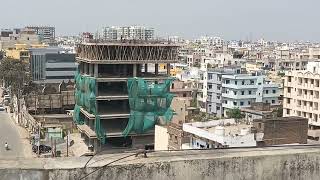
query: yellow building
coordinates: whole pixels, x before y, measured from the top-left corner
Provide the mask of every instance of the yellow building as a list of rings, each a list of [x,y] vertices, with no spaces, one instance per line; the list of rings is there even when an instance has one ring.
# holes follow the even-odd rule
[[[172,66],[168,67],[172,69],[170,69],[170,74],[171,76],[175,76],[180,73],[182,72],[185,67],[185,66],[174,65]],[[164,63],[160,64],[159,65],[159,69],[160,73],[162,71],[167,71],[167,64],[162,64]]]
[[[251,63],[246,63],[245,67],[248,72],[255,72],[261,70],[263,66],[261,65],[263,64]]]
[[[28,62],[30,58],[30,53],[28,49],[31,48],[43,48],[48,46],[49,45],[38,44],[34,45],[20,44],[15,44],[15,48],[9,48],[5,50],[6,56],[7,58],[20,60],[23,61]]]

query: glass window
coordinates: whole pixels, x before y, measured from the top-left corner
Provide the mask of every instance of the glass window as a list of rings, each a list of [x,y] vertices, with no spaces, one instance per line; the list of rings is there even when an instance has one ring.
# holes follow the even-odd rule
[[[237,102],[233,102],[233,105],[236,106],[237,106]]]
[[[276,91],[277,90],[272,90],[275,95]]]
[[[248,94],[251,95],[252,93],[251,89],[250,91],[249,89]]]
[[[241,95],[244,95],[244,91],[241,91]]]
[[[245,103],[241,101],[240,104],[240,106],[243,106],[244,104]]]
[[[275,102],[275,100],[272,100],[272,104],[276,103]]]

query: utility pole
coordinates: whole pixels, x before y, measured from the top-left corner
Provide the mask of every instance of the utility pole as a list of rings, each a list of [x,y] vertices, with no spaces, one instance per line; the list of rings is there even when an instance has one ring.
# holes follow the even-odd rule
[[[42,124],[38,123],[38,138],[37,142],[38,150],[38,156],[40,156],[40,137],[41,125]]]
[[[68,129],[67,140],[67,156],[68,158],[69,150],[69,139],[70,131]]]

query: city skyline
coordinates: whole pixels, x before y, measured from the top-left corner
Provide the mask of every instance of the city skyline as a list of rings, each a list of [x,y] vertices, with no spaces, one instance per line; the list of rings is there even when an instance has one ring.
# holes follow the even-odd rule
[[[317,25],[314,20],[319,19],[320,15],[316,10],[320,2],[309,0],[305,1],[291,0],[278,1],[274,0],[259,2],[253,0],[237,1],[212,1],[208,0],[200,1],[183,1],[179,0],[173,1],[166,0],[153,2],[143,0],[136,2],[125,0],[110,2],[106,1],[102,2],[95,0],[89,2],[82,0],[57,0],[50,4],[50,9],[47,3],[39,0],[25,1],[18,0],[13,2],[9,1],[2,2],[2,7],[14,7],[16,12],[12,13],[12,8],[3,8],[0,14],[0,16],[5,17],[0,20],[1,28],[22,27],[29,25],[46,25],[55,26],[57,30],[57,35],[76,35],[84,31],[95,32],[105,26],[120,25],[141,25],[149,27],[154,27],[157,35],[165,37],[175,35],[189,39],[196,38],[203,35],[218,36],[228,40],[236,39],[251,40],[262,38],[270,40],[289,41],[303,40],[320,41]],[[308,13],[300,13],[302,10]]]

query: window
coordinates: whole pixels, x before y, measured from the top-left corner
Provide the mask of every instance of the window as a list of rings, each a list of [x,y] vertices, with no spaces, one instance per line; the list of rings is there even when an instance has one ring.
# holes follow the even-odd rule
[[[222,88],[219,86],[217,86],[217,89],[220,90]]]
[[[307,95],[307,90],[304,90],[304,94]]]
[[[230,80],[226,80],[226,82],[225,80],[226,84],[230,84]]]
[[[235,85],[237,85],[237,81],[235,81]]]
[[[314,96],[313,95],[313,91],[311,90],[310,90],[310,95]]]
[[[245,83],[244,79],[242,82],[242,85],[246,84]]]
[[[220,96],[218,95],[217,94],[217,99],[220,100]]]
[[[244,91],[241,91],[241,95],[244,95]]]
[[[212,89],[212,85],[208,85],[208,89]]]
[[[248,101],[248,105],[251,105],[251,101]]]
[[[286,114],[289,115],[290,113],[290,109],[286,109]]]
[[[290,104],[290,100],[291,99],[287,98],[287,104]]]
[[[272,104],[275,104],[275,100],[272,100]]]
[[[258,123],[258,127],[260,130],[262,126],[261,123]]]
[[[264,91],[266,92],[267,95],[269,92],[269,90]]]
[[[264,102],[269,103],[269,101],[267,100]]]
[[[237,96],[237,91],[233,91],[235,96],[236,94]]]
[[[276,92],[276,90],[272,90],[273,94],[277,93]]]
[[[311,79],[311,84],[314,84],[314,79]]]
[[[261,85],[261,82],[259,82],[258,85]]]
[[[254,81],[252,80],[250,80],[250,84],[253,85],[254,83]]]
[[[219,105],[218,107],[217,105],[216,110],[219,111],[220,109]]]
[[[245,103],[241,101],[240,104],[240,106],[243,106],[244,104]]]
[[[250,90],[249,89],[248,94],[251,95],[252,91]]]
[[[237,106],[237,102],[233,102],[233,105],[236,106]]]
[[[208,77],[209,80],[213,79],[212,78],[212,74],[209,74]]]

